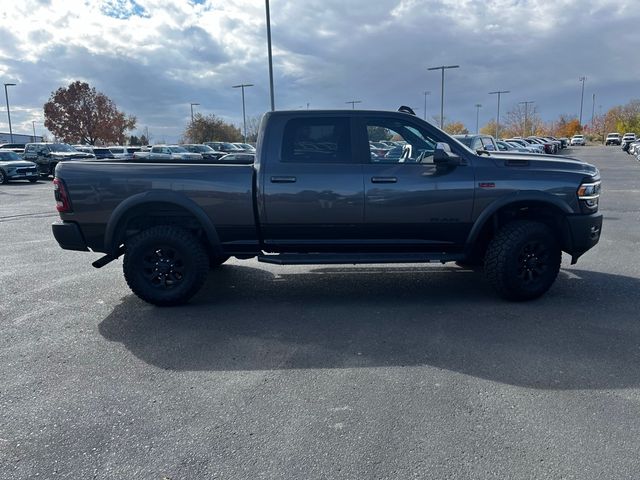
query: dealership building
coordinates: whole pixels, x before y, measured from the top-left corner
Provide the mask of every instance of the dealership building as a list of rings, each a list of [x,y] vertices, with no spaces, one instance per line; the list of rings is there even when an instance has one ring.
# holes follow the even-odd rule
[[[38,136],[28,135],[13,133],[13,140],[12,142],[10,133],[0,132],[0,144],[11,143],[25,143],[42,142],[42,136]]]

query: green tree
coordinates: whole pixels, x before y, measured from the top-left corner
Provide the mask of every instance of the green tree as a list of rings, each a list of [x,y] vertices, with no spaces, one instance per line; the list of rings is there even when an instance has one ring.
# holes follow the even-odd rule
[[[241,142],[243,139],[240,129],[233,125],[225,122],[221,119],[212,114],[205,116],[199,113],[194,115],[194,120],[188,124],[183,135],[184,139],[192,143],[201,143],[209,141]]]
[[[125,141],[125,132],[135,128],[136,120],[135,116],[128,116],[118,110],[114,102],[108,97],[85,82],[75,81],[67,87],[61,87],[51,94],[49,101],[44,105],[45,127],[57,138],[70,143],[96,144],[96,142],[106,144],[114,143],[121,144]]]

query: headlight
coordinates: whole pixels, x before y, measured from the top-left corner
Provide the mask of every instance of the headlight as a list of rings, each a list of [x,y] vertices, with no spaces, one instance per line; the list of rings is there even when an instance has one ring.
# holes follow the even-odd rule
[[[590,210],[597,209],[601,188],[601,181],[589,183],[582,183],[578,189],[577,192],[578,199]]]

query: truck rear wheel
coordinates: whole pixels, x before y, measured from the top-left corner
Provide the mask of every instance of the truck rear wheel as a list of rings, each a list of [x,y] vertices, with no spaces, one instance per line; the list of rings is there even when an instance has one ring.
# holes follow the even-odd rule
[[[554,282],[559,272],[561,261],[561,249],[555,236],[549,227],[542,223],[534,221],[514,221],[501,228],[489,244],[485,255],[484,270],[487,280],[498,293],[506,299],[520,301],[533,299],[541,296],[549,289]]]
[[[203,285],[207,277],[209,260],[205,248],[197,238],[187,230],[172,226],[156,226],[143,231],[126,242],[123,268],[125,279],[131,290],[141,299],[158,306],[168,306],[186,303]]]

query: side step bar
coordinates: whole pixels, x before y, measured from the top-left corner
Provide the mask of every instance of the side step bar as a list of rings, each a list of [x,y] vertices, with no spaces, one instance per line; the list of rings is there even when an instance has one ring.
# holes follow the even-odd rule
[[[280,265],[310,265],[333,264],[360,264],[405,263],[421,263],[438,262],[442,263],[454,261],[459,261],[465,258],[463,254],[427,253],[311,253],[303,254],[297,253],[284,253],[280,254],[258,255],[258,262]]]

